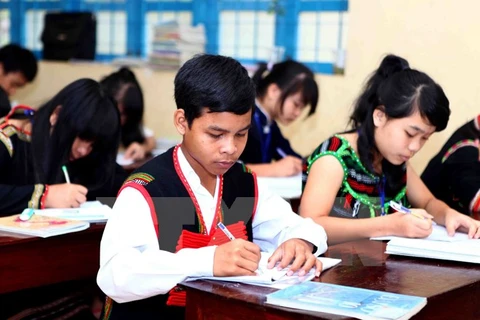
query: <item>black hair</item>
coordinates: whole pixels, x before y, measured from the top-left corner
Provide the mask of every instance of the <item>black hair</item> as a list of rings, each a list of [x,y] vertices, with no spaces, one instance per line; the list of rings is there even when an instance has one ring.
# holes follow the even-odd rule
[[[93,149],[89,155],[72,163],[80,163],[83,171],[89,173],[89,178],[81,175],[71,182],[82,184],[90,190],[100,188],[108,183],[113,183],[120,135],[120,124],[119,113],[114,102],[101,88],[98,82],[91,79],[79,79],[69,84],[50,100],[38,109],[34,117],[32,132],[32,146],[37,183],[52,184],[64,182],[61,167],[69,162],[69,157],[73,143],[76,138],[93,142]],[[58,112],[57,122],[52,126],[49,118],[54,112]]]
[[[15,44],[10,44],[0,48],[0,62],[3,67],[4,73],[17,72],[21,72],[24,76],[28,82],[33,81],[37,73],[38,68],[37,64],[37,60],[34,55],[30,50],[23,48]]]
[[[447,126],[450,114],[449,101],[441,87],[426,74],[417,70],[410,69],[408,61],[395,55],[387,55],[382,61],[379,67],[369,78],[362,93],[356,101],[353,112],[350,117],[352,131],[358,132],[358,139],[357,146],[361,161],[367,168],[373,172],[374,155],[378,151],[375,144],[374,134],[373,111],[380,107],[388,119],[407,117],[417,112],[440,132]],[[400,182],[399,176],[403,173],[402,166],[396,166],[383,159],[382,166],[383,173],[387,179],[387,185],[394,187]]]
[[[107,76],[100,81],[100,83],[105,92],[113,98],[117,103],[117,105],[122,105],[126,120],[121,129],[121,141],[124,147],[128,147],[132,142],[144,143],[145,139],[143,132],[143,127],[144,101],[141,87],[134,74],[129,68],[123,67]]]
[[[252,78],[257,87],[257,97],[261,98],[264,96],[270,84],[276,84],[282,92],[279,103],[281,111],[283,111],[283,106],[286,98],[298,92],[302,92],[303,102],[306,106],[310,105],[309,116],[315,113],[319,97],[319,89],[314,77],[314,73],[306,66],[293,60],[287,60],[273,65],[272,69],[268,72],[268,67],[266,63],[261,63]]]
[[[6,116],[11,110],[11,105],[7,94],[0,86],[0,118],[2,118]]]
[[[242,115],[254,110],[255,104],[255,87],[246,70],[239,62],[229,57],[217,55],[203,54],[196,56],[189,60],[181,67],[176,76],[174,81],[175,87],[175,98],[177,109],[183,109],[190,127],[194,119],[200,117],[204,108],[208,108],[208,112],[230,112],[238,115]]]

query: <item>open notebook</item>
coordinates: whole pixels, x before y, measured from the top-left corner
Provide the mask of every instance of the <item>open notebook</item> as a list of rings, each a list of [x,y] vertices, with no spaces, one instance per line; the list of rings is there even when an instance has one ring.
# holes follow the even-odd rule
[[[111,214],[112,209],[107,205],[103,204],[99,201],[87,201],[78,208],[69,208],[63,209],[59,208],[41,209],[35,210],[35,215],[40,215],[44,216],[53,217],[92,222],[90,223],[106,222]]]
[[[439,241],[448,242],[452,242],[463,241],[468,240],[468,236],[466,233],[458,232],[455,233],[454,236],[449,236],[445,227],[438,225],[433,225],[432,232],[428,237],[424,238],[426,240]],[[399,239],[403,239],[403,237],[393,236],[385,236],[381,237],[373,237],[369,240],[386,240]]]
[[[426,258],[457,261],[473,263],[480,263],[480,240],[475,240],[451,241],[453,242],[421,239],[395,238],[388,242],[386,249],[387,254],[408,256]]]
[[[190,277],[185,281],[191,281],[203,279],[223,281],[243,283],[262,286],[267,286],[280,289],[296,284],[313,279],[315,275],[315,270],[313,269],[307,274],[303,276],[298,276],[298,272],[291,276],[287,276],[288,267],[278,271],[275,267],[271,269],[267,269],[268,260],[272,253],[261,252],[261,259],[259,263],[259,268],[257,271],[257,275],[253,276],[214,277]],[[323,262],[323,271],[340,263],[342,259],[320,257],[319,259]]]

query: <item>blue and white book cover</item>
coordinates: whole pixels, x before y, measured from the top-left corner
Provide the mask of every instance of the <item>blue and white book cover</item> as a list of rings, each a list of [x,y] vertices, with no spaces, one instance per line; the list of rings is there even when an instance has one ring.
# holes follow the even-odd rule
[[[275,292],[268,295],[266,303],[276,305],[307,310],[331,313],[339,315],[352,316],[361,319],[408,319],[422,309],[426,304],[426,298],[358,288],[315,282],[305,282]]]

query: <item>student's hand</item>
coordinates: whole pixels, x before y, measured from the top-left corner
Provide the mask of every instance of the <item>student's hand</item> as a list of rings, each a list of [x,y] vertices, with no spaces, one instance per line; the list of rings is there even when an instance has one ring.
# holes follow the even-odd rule
[[[298,158],[289,155],[284,158],[275,162],[276,170],[278,176],[292,176],[297,174],[301,172],[302,168],[302,160]]]
[[[261,256],[259,247],[254,243],[241,239],[235,239],[219,246],[215,249],[214,260],[213,276],[234,276],[255,275],[255,271],[258,269],[258,265]]]
[[[423,209],[410,209],[412,213],[410,214],[406,214],[397,212],[390,215],[391,219],[394,219],[393,225],[395,226],[396,232],[394,232],[394,235],[403,237],[414,238],[423,238],[427,237],[431,234],[432,230],[432,222],[433,216],[429,214]]]
[[[317,278],[320,274],[322,269],[322,262],[315,257],[312,252],[313,248],[313,244],[301,239],[290,239],[281,244],[275,251],[269,259],[267,267],[270,269],[274,267],[277,262],[279,262],[277,268],[282,269],[286,267],[291,263],[287,275],[292,276],[296,271],[300,270],[298,274],[302,276],[309,272],[314,267],[316,268],[315,275]]]
[[[50,208],[75,208],[79,206],[86,201],[86,195],[88,191],[83,185],[65,183],[61,184],[49,185],[49,189],[45,201],[45,207]]]
[[[449,208],[445,216],[445,226],[449,235],[452,237],[457,229],[463,232],[468,233],[469,238],[478,239],[480,238],[480,221],[475,220],[470,217],[450,208]]]
[[[124,154],[124,159],[140,160],[144,159],[146,155],[146,153],[145,149],[143,145],[137,142],[132,142],[126,150]]]

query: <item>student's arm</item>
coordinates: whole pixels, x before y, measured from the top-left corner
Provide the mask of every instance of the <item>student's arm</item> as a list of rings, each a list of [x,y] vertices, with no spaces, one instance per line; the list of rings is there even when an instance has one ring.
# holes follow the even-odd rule
[[[327,247],[325,230],[310,219],[304,219],[293,212],[290,204],[280,197],[269,190],[267,185],[258,180],[258,201],[256,211],[252,225],[253,231],[254,242],[259,245],[262,251],[272,252],[280,245],[284,242],[290,239],[302,239],[314,245],[317,249],[315,254],[318,255],[326,251]]]
[[[38,185],[28,185],[20,186],[8,185],[0,184],[0,216],[6,216],[21,213],[24,209],[28,207],[33,208],[40,208],[40,200],[43,194],[44,186],[40,184]]]
[[[27,207],[36,208],[40,208],[40,200],[44,191],[44,185],[24,185],[20,186],[12,185],[0,184],[0,216],[5,216],[20,213]],[[0,138],[0,177],[5,176],[10,169],[13,160],[11,155],[7,148],[6,144],[11,143],[9,139],[0,132],[1,137]],[[24,173],[17,173],[20,175]]]
[[[478,239],[480,236],[480,222],[473,219],[450,208],[443,202],[434,197],[414,170],[409,163],[407,166],[407,194],[409,201],[412,205],[414,207],[423,209],[433,216],[435,221],[441,225],[445,225],[449,234],[452,236],[457,229],[468,232],[469,236]]]
[[[406,215],[398,213],[380,217],[361,219],[352,219],[333,217],[329,216],[335,201],[336,196],[342,185],[344,174],[341,164],[334,156],[326,155],[316,160],[311,167],[301,201],[300,210],[301,216],[311,218],[325,229],[328,236],[328,245],[379,236],[394,235],[413,237],[425,237],[429,235],[431,231],[431,223],[416,218],[417,222],[411,215]]]
[[[142,143],[134,142],[129,145],[126,150],[124,155],[125,159],[142,160],[150,153],[155,149],[156,145],[156,140],[153,131],[143,126],[143,133],[145,137],[145,141]]]
[[[177,284],[182,281],[188,276],[212,276],[215,246],[211,246],[198,249],[183,249],[176,253],[160,250],[148,204],[142,194],[135,189],[128,187],[122,190],[115,203],[111,217],[107,224],[102,238],[100,252],[100,269],[97,276],[97,283],[104,293],[119,303],[143,299],[160,294],[165,294]]]
[[[327,250],[327,237],[323,228],[310,219],[303,219],[292,211],[291,207],[287,202],[277,195],[270,192],[267,186],[260,182],[258,184],[258,202],[252,225],[253,229],[253,241],[264,251],[271,253],[268,264],[268,268],[274,268],[277,262],[280,269],[289,266],[288,276],[297,271],[299,275],[303,275],[309,272],[313,268],[315,268],[315,275],[319,276],[322,269],[322,263],[315,257]]]
[[[285,154],[291,156],[301,159],[303,157],[293,150],[291,146],[289,141],[283,136],[277,124],[275,123],[274,123],[271,128],[272,132],[272,141],[274,145],[274,159],[275,159],[279,160],[283,158]]]

